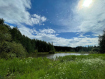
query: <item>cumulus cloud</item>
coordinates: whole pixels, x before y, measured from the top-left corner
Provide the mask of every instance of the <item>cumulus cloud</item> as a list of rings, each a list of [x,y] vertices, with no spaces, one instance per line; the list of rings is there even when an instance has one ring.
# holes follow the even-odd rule
[[[88,8],[84,7],[80,9],[77,8],[77,12],[79,17],[82,17],[81,22],[80,26],[79,24],[80,31],[85,32],[92,32],[97,33],[98,31],[98,33],[102,31],[103,28],[104,30],[105,26],[104,27],[105,23],[105,17],[104,19],[105,15],[105,9],[104,4],[105,6],[105,1],[103,0],[92,0],[94,1],[90,7]]]
[[[35,31],[22,25],[19,26],[22,26],[18,28],[22,34],[23,35],[24,35],[30,38],[35,38],[35,37],[32,33],[32,31]]]
[[[58,37],[55,35],[49,35],[51,36],[47,35],[43,35],[39,38],[42,40],[43,39],[45,41],[50,42],[54,42],[52,43],[56,46],[72,46],[70,47],[83,46],[94,45],[98,45],[97,42],[98,42],[98,38],[92,38],[86,37],[80,38],[82,37],[76,37],[69,39],[64,38],[60,37]]]
[[[46,17],[35,14],[31,15],[28,11],[28,9],[31,9],[31,1],[29,0],[0,0],[0,18],[4,18],[5,21],[9,23],[16,24],[22,24],[23,23],[28,25],[41,24],[41,23],[46,21]]]
[[[30,29],[25,27],[22,27],[18,29],[22,32],[21,33],[32,39],[35,39],[44,40],[44,41],[52,43],[52,41],[54,45],[57,46],[69,46],[74,47],[78,46],[82,45],[80,46],[94,45],[98,45],[97,42],[98,42],[98,38],[96,37],[97,38],[92,38],[84,36],[80,37],[74,37],[70,39],[68,39],[61,37],[57,37],[58,34],[57,34],[55,30],[51,29],[39,29],[38,31],[35,29]]]
[[[39,24],[46,21],[47,20],[46,17],[42,16],[42,17],[36,14],[33,14],[33,17],[35,18],[31,18],[33,24]]]
[[[70,39],[68,39],[61,37],[57,37],[58,33],[53,29],[41,29],[37,30],[32,28],[28,28],[23,25],[24,24],[29,25],[40,24],[46,21],[48,19],[44,16],[43,16],[36,14],[30,14],[28,11],[28,9],[31,9],[31,1],[29,0],[0,0],[0,18],[4,18],[4,20],[8,23],[15,24],[19,26],[19,29],[23,35],[25,35],[30,38],[32,39],[36,39],[43,40],[49,42],[53,42],[54,45],[59,46],[70,46],[75,47],[81,45],[81,46],[92,45],[97,45],[98,43],[98,39],[97,37],[93,38],[87,37],[82,34],[78,37],[74,37]],[[68,32],[87,32],[92,32],[96,34],[92,34],[95,36],[100,33],[102,33],[99,31],[102,31],[104,27],[105,23],[105,10],[104,6],[105,2],[104,0],[94,0],[94,4],[89,8],[84,8],[78,9],[78,3],[74,6],[76,7],[69,8],[71,7],[61,6],[63,7],[67,7],[62,9],[64,9],[62,13],[61,12],[61,16],[59,15],[60,18],[56,20],[55,21],[62,26],[63,26],[63,29],[59,28],[59,31]],[[64,10],[68,9],[67,10],[71,9],[70,13],[67,13]],[[71,5],[68,3],[66,3],[66,5]],[[13,27],[12,25],[11,27]],[[64,12],[64,15],[63,13]],[[66,13],[66,16],[65,14]]]
[[[41,30],[42,29],[38,30],[42,33],[52,34],[55,33],[55,30],[51,29],[45,29]]]
[[[98,38],[91,38],[85,37],[83,38],[79,37],[75,37],[70,39],[66,39],[61,37],[53,37],[55,38],[51,37],[52,38],[51,42],[52,41],[54,45],[59,46],[72,46],[70,47],[83,46],[94,45],[98,45],[97,42],[98,42]]]

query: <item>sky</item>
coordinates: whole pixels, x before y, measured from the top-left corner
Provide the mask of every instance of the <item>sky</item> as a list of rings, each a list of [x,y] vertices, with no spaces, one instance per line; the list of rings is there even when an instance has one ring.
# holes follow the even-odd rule
[[[93,46],[98,45],[98,36],[101,35],[102,35],[103,31],[105,28],[105,0],[0,0],[0,18],[2,18],[4,19],[6,24],[10,25],[11,29],[12,28],[17,26],[21,33],[26,36],[32,39],[37,39],[48,42],[52,43],[53,41],[53,45],[58,46],[66,46],[70,47],[83,46]]]

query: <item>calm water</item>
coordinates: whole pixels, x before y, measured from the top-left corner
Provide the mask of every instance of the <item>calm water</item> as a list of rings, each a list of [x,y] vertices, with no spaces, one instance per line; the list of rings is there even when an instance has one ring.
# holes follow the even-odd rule
[[[54,54],[42,55],[37,56],[40,57],[46,57],[50,59],[55,59],[57,57],[61,56],[61,57],[69,55],[89,55],[87,54],[74,53],[56,53]]]

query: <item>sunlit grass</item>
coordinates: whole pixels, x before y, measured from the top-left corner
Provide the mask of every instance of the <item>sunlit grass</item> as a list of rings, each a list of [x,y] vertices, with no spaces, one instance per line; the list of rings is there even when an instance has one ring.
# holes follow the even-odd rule
[[[51,60],[46,58],[32,58],[32,57],[21,59],[16,58],[12,59],[4,60],[6,59],[0,59],[0,78],[9,79],[104,79],[105,77],[105,55],[103,54],[104,55],[98,54],[93,54],[95,55],[82,56],[84,55],[78,56],[70,56],[60,57],[55,60]]]

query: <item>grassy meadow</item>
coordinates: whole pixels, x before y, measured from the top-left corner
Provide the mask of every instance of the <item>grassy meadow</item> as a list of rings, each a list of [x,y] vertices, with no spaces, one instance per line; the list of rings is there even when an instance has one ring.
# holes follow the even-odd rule
[[[105,79],[105,54],[90,54],[92,55],[88,55],[84,56],[86,55],[82,56],[84,55],[78,56],[71,56],[59,57],[55,59],[57,60],[53,60],[45,58],[34,58],[30,57],[21,59],[17,58],[5,60],[6,59],[0,59],[0,79]]]

